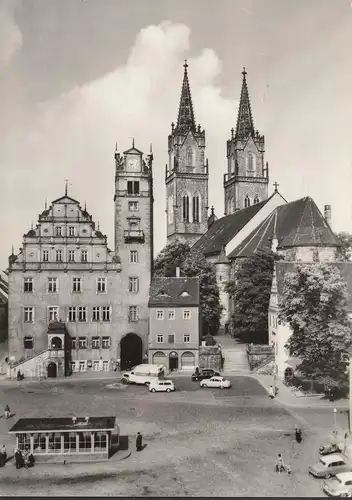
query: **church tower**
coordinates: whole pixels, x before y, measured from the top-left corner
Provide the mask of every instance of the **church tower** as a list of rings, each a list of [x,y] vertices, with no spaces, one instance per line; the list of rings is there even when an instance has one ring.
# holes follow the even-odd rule
[[[126,370],[127,362],[131,362],[135,365],[142,363],[143,358],[146,354],[148,347],[149,309],[148,311],[149,289],[152,274],[153,258],[153,173],[152,169],[153,157],[152,148],[145,158],[143,153],[136,148],[133,140],[132,148],[121,154],[115,150],[115,165],[116,169],[115,178],[115,251],[120,260],[121,268],[121,280],[120,287],[116,292],[116,300],[120,300],[121,312],[121,320],[119,326],[121,339],[119,356],[121,360],[121,368]]]
[[[168,137],[168,146],[169,160],[165,170],[166,198],[167,228],[167,242],[173,241],[177,239],[188,242],[192,246],[208,229],[207,217],[208,205],[208,160],[205,160],[205,132],[200,125],[196,126],[187,69],[188,68],[187,60],[184,65],[184,77],[182,87],[177,124],[172,123],[171,133]]]
[[[244,67],[242,74],[243,76],[241,94],[237,120],[236,131],[231,130],[231,137],[227,142],[228,171],[224,176],[224,193],[225,215],[228,215],[236,211],[260,202],[268,198],[268,189],[269,177],[268,164],[264,162],[265,144],[264,136],[260,135],[254,128],[250,102],[246,78],[247,73]]]

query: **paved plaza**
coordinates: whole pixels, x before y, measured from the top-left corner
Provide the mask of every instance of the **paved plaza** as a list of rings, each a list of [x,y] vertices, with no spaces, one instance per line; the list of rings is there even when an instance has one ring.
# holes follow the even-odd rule
[[[107,462],[99,463],[58,465],[40,464],[29,470],[16,470],[11,461],[0,472],[1,493],[5,495],[80,495],[84,496],[103,495],[159,495],[180,496],[185,495],[312,496],[321,494],[321,482],[308,476],[307,465],[317,459],[318,446],[333,424],[331,408],[289,408],[276,401],[271,401],[262,385],[252,377],[232,377],[232,388],[227,391],[202,389],[187,377],[176,378],[177,392],[169,394],[152,394],[144,387],[130,386],[118,389],[111,388],[114,379],[96,380],[72,379],[68,381],[16,382],[3,381],[0,387],[0,400],[2,405],[9,404],[15,416],[8,420],[0,418],[0,444],[5,443],[10,453],[15,443],[7,432],[19,417],[35,417],[116,415],[122,435],[129,437],[130,457],[121,461],[114,456]],[[291,476],[273,472],[276,454],[281,452],[294,471]],[[298,423],[304,429],[304,439],[300,446],[293,442],[293,428]],[[142,431],[147,447],[140,453],[135,453],[135,434]],[[344,416],[339,414],[340,424],[344,426]]]

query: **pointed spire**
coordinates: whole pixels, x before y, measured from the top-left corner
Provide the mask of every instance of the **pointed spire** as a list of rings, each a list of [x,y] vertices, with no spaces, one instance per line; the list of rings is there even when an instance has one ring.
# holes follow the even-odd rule
[[[45,210],[47,210],[47,199],[45,199]]]
[[[65,179],[65,196],[67,196],[68,190],[68,179]]]
[[[250,135],[254,134],[254,126],[252,117],[251,108],[248,90],[246,78],[247,73],[245,68],[243,68],[242,75],[243,75],[241,95],[240,100],[238,114],[236,129],[236,138],[246,138]]]
[[[84,207],[84,211],[87,211],[87,204],[85,199]]]
[[[135,148],[135,140],[133,136],[132,144],[132,148]]]
[[[31,229],[32,231],[34,227],[33,220],[31,222]]]
[[[178,133],[185,134],[187,133],[189,129],[196,130],[196,127],[194,114],[192,101],[187,69],[188,67],[187,60],[185,60],[184,69],[184,77],[182,87],[177,124],[176,128]]]
[[[12,251],[11,255],[14,255],[14,246],[12,243]]]

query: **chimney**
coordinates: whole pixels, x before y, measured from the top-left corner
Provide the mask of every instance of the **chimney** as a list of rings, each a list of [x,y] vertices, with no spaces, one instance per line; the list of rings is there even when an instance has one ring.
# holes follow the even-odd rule
[[[178,267],[176,267],[176,277],[179,278],[180,276],[180,268]]]
[[[85,417],[85,421],[87,425],[89,422],[89,417]]]
[[[72,417],[72,421],[73,425],[75,425],[77,420],[77,417]]]
[[[325,205],[324,208],[324,217],[326,222],[331,226],[331,205]]]

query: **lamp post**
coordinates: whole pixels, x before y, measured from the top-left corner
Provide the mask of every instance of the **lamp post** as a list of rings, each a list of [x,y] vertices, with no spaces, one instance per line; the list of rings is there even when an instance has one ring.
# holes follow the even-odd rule
[[[337,422],[337,409],[335,408],[333,409],[334,419],[334,429],[336,432]]]
[[[348,420],[348,424],[349,432],[352,433],[352,417],[351,419],[352,413],[352,365],[351,367],[352,359],[352,349],[351,349],[346,353],[342,354],[342,361],[347,363],[348,365],[347,370],[348,368],[349,378],[349,401]]]

